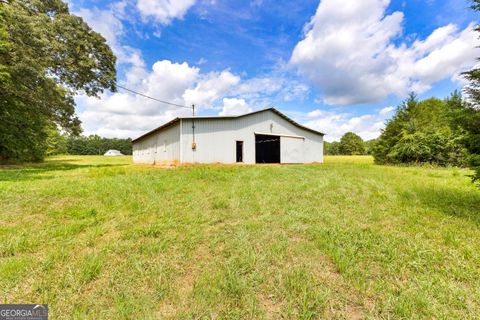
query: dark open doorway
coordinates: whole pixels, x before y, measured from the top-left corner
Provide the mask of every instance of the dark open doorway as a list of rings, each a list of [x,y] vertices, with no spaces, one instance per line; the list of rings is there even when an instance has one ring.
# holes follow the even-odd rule
[[[243,162],[243,141],[236,141],[236,163]]]
[[[280,163],[280,136],[262,135],[255,135],[255,145],[256,159],[256,163]]]

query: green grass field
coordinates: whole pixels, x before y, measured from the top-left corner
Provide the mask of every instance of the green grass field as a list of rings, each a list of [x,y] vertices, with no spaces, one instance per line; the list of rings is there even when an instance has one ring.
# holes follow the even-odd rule
[[[198,166],[169,169],[131,165],[129,156],[113,158],[68,156],[51,158],[44,164],[0,168],[0,297],[3,303],[48,303],[51,319],[91,318],[160,319],[308,319],[323,318],[356,319],[371,318],[463,319],[480,317],[480,191],[471,184],[467,170],[438,168],[375,166],[370,157],[327,157],[325,165],[255,166]]]

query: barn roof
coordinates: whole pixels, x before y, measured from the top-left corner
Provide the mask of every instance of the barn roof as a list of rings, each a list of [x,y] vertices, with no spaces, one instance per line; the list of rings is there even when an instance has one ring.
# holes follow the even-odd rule
[[[182,119],[190,120],[191,119],[236,119],[267,111],[271,111],[283,118],[294,125],[298,127],[313,133],[324,136],[324,133],[320,132],[304,126],[295,121],[279,111],[272,107],[252,112],[240,115],[230,116],[206,116],[184,117],[178,117],[150,131],[132,140],[133,143],[160,131],[171,126],[176,124]]]

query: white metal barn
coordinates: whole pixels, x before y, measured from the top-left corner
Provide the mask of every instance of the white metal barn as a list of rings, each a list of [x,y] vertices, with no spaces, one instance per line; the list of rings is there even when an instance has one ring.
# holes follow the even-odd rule
[[[163,165],[193,163],[223,163],[227,164],[238,163],[252,164],[257,163],[302,163],[323,162],[323,133],[311,129],[299,124],[277,110],[273,108],[262,110],[238,116],[208,117],[184,117],[175,119],[133,140],[133,163],[158,164]]]

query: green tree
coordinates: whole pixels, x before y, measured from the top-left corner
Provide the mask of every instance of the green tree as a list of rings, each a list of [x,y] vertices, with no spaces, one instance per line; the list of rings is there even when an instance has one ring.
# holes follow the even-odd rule
[[[340,144],[338,141],[333,141],[335,142],[324,142],[324,154],[327,155],[339,155],[340,153],[340,148],[339,150]]]
[[[37,161],[42,160],[48,148],[47,140],[50,128],[55,125],[70,134],[77,134],[81,131],[79,119],[75,115],[74,94],[82,93],[95,97],[105,89],[115,90],[115,57],[102,36],[92,31],[81,18],[70,14],[67,5],[59,0],[0,0],[0,162],[29,161]]]
[[[46,143],[47,148],[46,151],[46,155],[51,156],[49,155],[67,154],[67,138],[61,134],[57,127],[53,125],[46,127],[47,136]]]
[[[469,165],[476,171],[472,179],[477,182],[480,181],[480,68],[477,67],[464,74],[469,81],[469,85],[465,88],[468,98],[469,103],[457,104],[455,115],[455,124],[463,130],[465,134],[465,145],[470,154],[469,159]],[[477,11],[480,11],[480,0],[472,0],[472,8]],[[480,24],[475,27],[475,32],[480,32]]]
[[[449,111],[452,130],[462,137],[461,142],[468,152],[469,153],[467,161],[468,165],[472,167],[475,171],[473,178],[474,181],[479,182],[480,180],[480,109],[474,100],[465,101],[458,92],[454,92],[447,102]]]
[[[386,126],[374,147],[373,152],[376,163],[428,163],[440,165],[465,165],[466,151],[462,144],[463,134],[458,130],[452,129],[451,112],[451,100],[453,96],[443,100],[432,98],[423,101],[419,101],[413,92],[398,108],[394,116],[386,122]]]
[[[365,154],[370,155],[372,155],[377,142],[377,139],[373,139],[365,141]]]
[[[395,114],[391,119],[387,120],[386,125],[379,138],[373,151],[374,158],[376,163],[382,164],[390,162],[393,162],[392,157],[389,157],[389,153],[392,147],[400,140],[402,133],[406,128],[409,117],[409,110],[416,108],[419,102],[415,94],[411,93],[408,98],[399,106],[398,106]]]
[[[340,141],[339,148],[339,150],[340,154],[347,155],[361,155],[365,154],[365,146],[364,142],[361,137],[356,134],[352,132],[346,132],[342,137]]]

